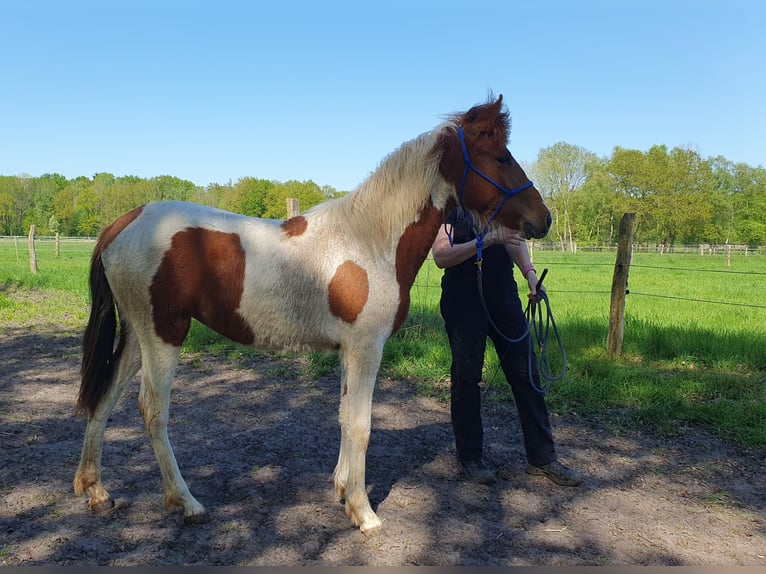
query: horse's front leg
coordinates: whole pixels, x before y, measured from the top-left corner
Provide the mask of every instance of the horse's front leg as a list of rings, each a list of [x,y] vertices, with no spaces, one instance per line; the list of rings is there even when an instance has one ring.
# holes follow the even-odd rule
[[[382,523],[372,509],[366,492],[365,475],[366,453],[370,436],[372,397],[382,354],[382,346],[378,349],[344,349],[342,362],[341,397],[340,411],[341,441],[339,456],[334,475],[335,488],[339,497],[345,501],[346,514],[363,533],[367,533],[380,527]]]

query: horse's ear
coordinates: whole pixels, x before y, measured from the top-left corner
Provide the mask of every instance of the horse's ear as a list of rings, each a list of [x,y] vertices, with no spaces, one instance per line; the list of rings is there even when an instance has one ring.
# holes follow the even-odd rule
[[[507,131],[509,120],[509,115],[504,106],[502,93],[500,94],[497,99],[492,105],[492,111],[494,115],[494,122],[501,131]]]
[[[504,142],[506,141],[509,123],[509,116],[503,105],[503,97],[501,93],[496,100],[492,101],[491,94],[488,102],[482,105],[475,106],[465,113],[460,123],[465,127],[471,126],[476,134],[493,139],[497,137]]]

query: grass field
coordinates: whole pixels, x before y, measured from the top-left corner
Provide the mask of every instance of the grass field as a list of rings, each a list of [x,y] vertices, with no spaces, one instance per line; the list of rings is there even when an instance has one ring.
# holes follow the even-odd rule
[[[553,384],[547,400],[553,411],[595,419],[617,431],[639,425],[649,425],[660,433],[674,434],[696,424],[747,447],[766,448],[766,265],[764,255],[733,256],[729,267],[724,256],[635,254],[629,276],[623,356],[616,361],[605,354],[614,253],[565,253],[537,250],[533,259],[538,270],[549,269],[545,282],[568,362],[567,376]],[[30,274],[26,241],[0,240],[0,299],[0,328],[26,316],[44,313],[57,323],[82,329],[88,314],[87,272],[93,242],[62,242],[60,256],[56,258],[53,241],[37,241],[38,274]],[[440,271],[428,260],[413,287],[411,313],[403,328],[386,345],[382,374],[418,385],[422,392],[444,398],[448,397],[449,353],[438,310]],[[193,353],[205,348],[227,353],[249,352],[195,324],[183,351]],[[493,351],[489,349],[485,370],[489,391],[485,400],[506,400],[510,397]],[[16,304],[7,289],[42,290],[49,294],[44,308]],[[335,356],[315,352],[310,355],[310,366],[319,373],[338,368]],[[554,373],[562,365],[555,352],[551,357]]]

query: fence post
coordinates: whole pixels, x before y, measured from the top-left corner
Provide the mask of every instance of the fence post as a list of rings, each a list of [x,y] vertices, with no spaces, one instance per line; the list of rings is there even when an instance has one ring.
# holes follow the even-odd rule
[[[636,224],[636,213],[624,213],[619,224],[619,231],[617,252],[612,284],[609,321],[609,327],[606,346],[607,352],[612,358],[621,355],[624,330],[625,299],[627,292],[628,276],[632,253],[632,246]]]
[[[60,233],[56,231],[55,238],[55,256],[58,258],[60,255],[60,245],[61,241],[60,238]]]
[[[298,199],[290,198],[286,198],[287,208],[287,219],[300,215],[300,208]]]
[[[34,240],[36,225],[32,224],[30,227],[28,238],[28,243],[30,262],[30,269],[31,273],[36,274],[37,272],[37,261]]]

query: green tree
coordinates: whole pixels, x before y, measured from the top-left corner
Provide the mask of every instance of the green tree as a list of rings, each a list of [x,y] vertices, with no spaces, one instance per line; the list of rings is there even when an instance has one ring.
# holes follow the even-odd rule
[[[612,190],[611,180],[603,163],[593,164],[587,179],[575,193],[572,207],[577,231],[576,238],[577,243],[590,246],[607,245],[614,245],[617,239],[616,230],[620,218],[626,210],[626,201]]]
[[[67,236],[78,235],[78,222],[77,199],[79,193],[87,187],[91,182],[85,177],[79,177],[70,181],[53,197],[53,212],[59,224],[61,234]]]
[[[587,178],[589,164],[596,164],[598,160],[597,156],[581,147],[559,142],[550,147],[540,150],[536,161],[530,169],[533,180],[547,202],[553,216],[553,231],[562,250],[566,250],[568,245],[570,250],[574,251],[574,219],[572,211],[573,194],[583,185]]]
[[[23,222],[27,206],[25,200],[26,193],[21,178],[13,176],[0,176],[0,233],[4,235],[23,235],[25,232],[23,226]]]
[[[53,213],[53,200],[55,196],[66,184],[66,178],[59,174],[45,174],[37,178],[31,178],[28,182],[31,199],[33,205],[31,210],[25,215],[25,228],[27,228],[32,224],[37,224],[38,234],[43,235],[48,235],[56,233],[50,229],[48,224]]]
[[[710,165],[692,150],[676,148],[669,152],[666,146],[654,146],[645,153],[639,151],[616,148],[608,165],[608,169],[613,178],[616,191],[625,197],[638,214],[640,234],[644,239],[659,242],[664,250],[677,241],[699,241],[704,234],[709,232],[712,210],[711,196],[713,188],[713,180]]]
[[[736,211],[735,226],[737,230],[737,240],[751,245],[766,244],[766,170],[762,167],[752,168],[744,164],[735,164],[735,184],[731,192],[732,200],[738,207]]]
[[[234,195],[236,199],[232,207],[235,212],[253,217],[264,217],[266,212],[269,195],[274,192],[276,184],[272,181],[247,177],[239,180],[235,186]]]
[[[76,229],[77,235],[86,236],[96,236],[102,228],[101,197],[98,189],[90,185],[77,194],[76,202],[77,206],[76,213]]]

